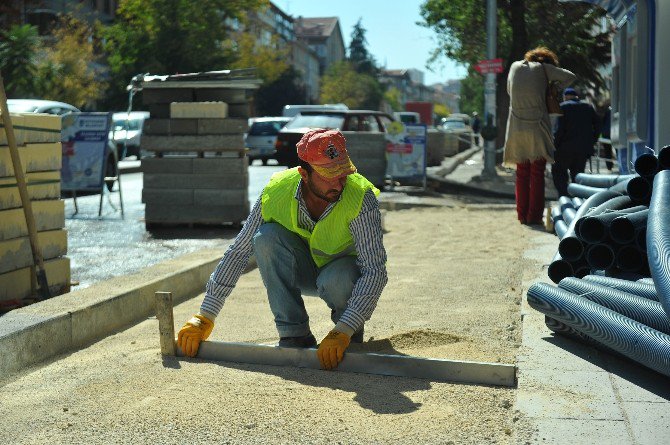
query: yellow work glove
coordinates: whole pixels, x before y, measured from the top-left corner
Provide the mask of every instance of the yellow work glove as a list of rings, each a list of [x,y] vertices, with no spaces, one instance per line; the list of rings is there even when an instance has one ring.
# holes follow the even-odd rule
[[[214,322],[203,316],[196,313],[178,332],[177,344],[186,356],[193,357],[197,354],[199,348],[200,342],[206,340],[211,333],[214,327]]]
[[[327,336],[323,339],[318,348],[317,355],[321,364],[322,368],[329,370],[336,368],[343,358],[345,350],[346,350],[350,343],[350,338],[347,334],[334,330],[329,332]]]

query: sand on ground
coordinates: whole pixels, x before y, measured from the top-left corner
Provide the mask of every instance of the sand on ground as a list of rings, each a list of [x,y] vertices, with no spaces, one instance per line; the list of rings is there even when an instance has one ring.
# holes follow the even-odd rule
[[[513,410],[514,388],[432,382],[428,380],[242,364],[209,362],[196,359],[161,358],[156,319],[152,317],[126,330],[0,382],[0,435],[3,443],[129,443],[284,443],[289,444],[422,443],[509,443],[516,419]],[[522,272],[528,264],[521,254],[536,232],[518,224],[509,205],[498,208],[457,203],[444,207],[424,207],[386,212],[385,219],[389,282],[370,321],[366,323],[364,350],[449,359],[514,363],[520,341],[520,309]],[[271,342],[278,340],[258,269],[243,275],[219,317],[211,339],[224,341]],[[321,339],[332,326],[326,304],[317,298],[305,298],[313,333]],[[174,308],[178,327],[199,309],[202,294]]]

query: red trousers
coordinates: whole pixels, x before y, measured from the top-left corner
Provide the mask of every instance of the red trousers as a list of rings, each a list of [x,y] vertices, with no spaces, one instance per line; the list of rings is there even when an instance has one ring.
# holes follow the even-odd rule
[[[537,223],[542,222],[542,218],[545,201],[545,188],[544,175],[546,160],[542,159],[534,161],[527,161],[523,163],[517,163],[515,190],[518,219],[522,223]]]

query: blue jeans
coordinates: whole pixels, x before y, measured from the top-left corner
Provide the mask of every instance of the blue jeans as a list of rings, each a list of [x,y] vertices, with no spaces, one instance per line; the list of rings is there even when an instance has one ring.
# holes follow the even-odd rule
[[[266,223],[261,225],[253,239],[253,248],[256,259],[268,296],[270,307],[274,315],[276,326],[280,337],[296,337],[310,334],[309,318],[304,305],[302,294],[321,297],[331,310],[331,319],[336,324],[346,308],[356,282],[361,275],[354,256],[348,256],[336,259],[321,268],[317,267],[310,254],[307,244],[297,235],[276,223]]]

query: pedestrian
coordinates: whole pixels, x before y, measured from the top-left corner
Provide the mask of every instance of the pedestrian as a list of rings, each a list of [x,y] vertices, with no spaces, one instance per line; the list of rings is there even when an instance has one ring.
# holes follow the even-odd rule
[[[526,53],[523,60],[515,61],[510,68],[507,83],[507,89],[510,99],[503,163],[508,166],[516,166],[516,176],[515,191],[518,220],[523,224],[542,224],[542,216],[544,208],[544,175],[546,163],[554,161],[554,146],[550,118],[547,110],[546,91],[549,82],[556,83],[563,87],[569,85],[576,79],[572,72],[558,67],[559,62],[555,53],[544,47],[538,47]]]
[[[593,107],[589,104],[580,100],[577,91],[572,88],[566,88],[563,93],[564,101],[560,106],[563,114],[559,116],[557,128],[555,135],[555,162],[552,167],[552,176],[554,184],[560,196],[568,196],[568,176],[574,182],[577,174],[584,172],[586,162],[594,153],[594,145],[597,141],[601,128],[600,121]]]
[[[296,145],[300,166],[274,174],[253,207],[245,225],[226,252],[207,283],[205,296],[198,313],[185,324],[178,333],[178,344],[186,356],[195,356],[202,340],[206,340],[214,327],[214,321],[237,282],[253,252],[267,293],[281,347],[306,348],[316,347],[317,342],[310,328],[302,294],[321,297],[328,306],[334,326],[318,346],[317,354],[323,369],[332,369],[339,365],[350,342],[359,343],[363,342],[364,322],[369,319],[387,282],[386,255],[382,238],[381,215],[377,198],[379,190],[356,170],[348,155],[345,138],[339,130],[318,129],[307,132]]]
[[[480,146],[480,140],[481,122],[480,118],[477,112],[475,110],[472,114],[473,118],[472,123],[472,129],[474,134],[475,144],[476,146]]]
[[[603,152],[603,156],[605,160],[606,167],[610,173],[613,169],[613,153],[611,141],[611,106],[607,106],[604,115],[602,119],[602,125],[601,134],[602,138],[607,140],[608,142],[602,142]]]

